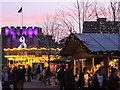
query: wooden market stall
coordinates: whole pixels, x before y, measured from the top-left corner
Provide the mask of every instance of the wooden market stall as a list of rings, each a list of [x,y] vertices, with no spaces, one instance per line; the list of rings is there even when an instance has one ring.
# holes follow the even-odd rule
[[[110,64],[111,65],[109,62],[113,61],[113,59],[117,59],[114,61],[116,61],[118,65],[117,64],[117,69],[119,69],[120,68],[119,65],[120,59],[119,61],[120,57],[120,34],[106,34],[90,33],[85,33],[79,34],[81,33],[75,33],[77,34],[73,34],[69,35],[69,36],[66,41],[63,48],[60,53],[60,55],[63,57],[67,57],[63,59],[65,60],[66,59],[74,60],[74,65],[76,66],[76,60],[82,59],[82,65],[82,66],[84,65],[84,61],[83,59],[88,59],[89,57],[92,61],[92,69],[94,73],[95,71],[95,67],[94,62],[95,64],[95,58],[103,58],[103,65],[105,65],[107,69],[108,68]],[[74,67],[74,74],[76,73],[75,69],[76,67]]]

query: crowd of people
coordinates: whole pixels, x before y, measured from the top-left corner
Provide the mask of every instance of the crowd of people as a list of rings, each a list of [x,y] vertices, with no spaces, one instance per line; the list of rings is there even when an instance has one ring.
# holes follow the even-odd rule
[[[8,67],[3,67],[2,72],[2,90],[11,90],[11,89],[10,85],[13,84],[13,86],[14,90],[23,90],[23,88],[25,80],[26,68],[24,66],[20,65],[17,67],[16,66],[12,69]],[[29,70],[26,72],[29,74]],[[28,76],[28,81],[29,79],[29,75]],[[29,69],[29,66],[28,67]]]
[[[16,90],[23,90],[25,80],[27,82],[31,82],[31,79],[36,79],[40,81],[46,85],[51,85],[50,79],[53,73],[51,72],[49,67],[45,68],[44,66],[41,70],[40,68],[41,68],[39,64],[35,70],[32,70],[31,66],[29,64],[27,68],[26,69],[24,65],[19,65],[17,68],[16,66],[12,69],[8,67],[3,67],[2,70],[2,87],[3,89],[1,90],[11,90],[10,84],[11,85],[13,85],[13,89]]]
[[[24,84],[25,81],[30,82],[31,82],[31,79],[36,79],[38,80],[45,85],[51,85],[52,82],[53,84],[53,80],[51,83],[51,77],[54,80],[54,84],[59,86],[59,89],[62,90],[95,90],[118,90],[119,88],[119,82],[120,80],[118,76],[117,75],[117,69],[113,68],[111,68],[111,72],[109,76],[107,76],[106,72],[106,68],[103,66],[102,66],[96,71],[94,75],[91,75],[86,67],[84,67],[82,73],[81,71],[78,80],[75,79],[76,75],[74,75],[73,70],[73,64],[69,64],[67,69],[65,65],[63,65],[59,66],[54,72],[50,70],[50,67],[43,67],[42,70],[39,64],[35,71],[34,72],[29,64],[27,68],[23,67],[25,66],[19,65],[17,68],[16,66],[12,69],[7,67],[3,67],[2,74],[2,84],[3,90],[11,90],[10,86],[12,83],[14,90],[23,90]],[[26,77],[28,78],[25,78]]]
[[[104,66],[102,66],[96,71],[94,75],[89,74],[89,73],[86,67],[83,68],[83,72],[80,73],[79,78],[76,82],[75,77],[75,75],[73,73],[73,65],[70,64],[68,68],[66,69],[65,70],[65,66],[61,66],[60,70],[58,71],[58,75],[57,77],[59,81],[60,86],[60,90],[119,90],[120,88],[120,82],[119,84],[120,80],[119,77],[117,75],[118,72],[116,68],[111,68],[111,72],[109,77],[107,74],[106,69]]]

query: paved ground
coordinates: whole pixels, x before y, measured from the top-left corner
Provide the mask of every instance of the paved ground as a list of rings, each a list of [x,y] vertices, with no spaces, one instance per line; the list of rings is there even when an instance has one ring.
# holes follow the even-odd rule
[[[24,86],[24,90],[59,90],[58,85],[55,85],[53,81],[51,79],[51,85],[44,85],[44,83],[39,82],[41,81],[35,80],[30,81],[32,82],[25,82]],[[12,87],[12,86],[11,85],[11,87]],[[13,90],[13,89],[12,88],[12,90]]]

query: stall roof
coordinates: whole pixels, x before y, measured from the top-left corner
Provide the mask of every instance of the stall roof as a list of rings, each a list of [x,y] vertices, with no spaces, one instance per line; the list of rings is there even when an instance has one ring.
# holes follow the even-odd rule
[[[64,45],[63,49],[61,51],[60,55],[65,56],[72,56],[72,60],[74,58],[84,58],[99,57],[103,57],[104,55],[119,56],[120,54],[119,55],[120,51],[120,34],[107,34],[103,33],[105,34],[91,33],[85,33],[79,34],[81,33],[78,33],[74,34],[69,35],[69,37],[68,37],[65,44]]]
[[[83,43],[89,50],[97,52],[98,51],[115,51],[120,50],[120,34],[105,34],[91,33],[84,33],[82,34],[78,33],[74,35],[79,39],[79,40],[83,42]]]

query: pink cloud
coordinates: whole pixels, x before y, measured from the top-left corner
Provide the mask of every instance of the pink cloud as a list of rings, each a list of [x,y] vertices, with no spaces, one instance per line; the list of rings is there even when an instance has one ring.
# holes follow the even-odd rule
[[[8,19],[2,20],[2,25],[8,25],[6,24],[10,25],[8,24],[14,24],[12,25],[17,24],[21,24],[22,20],[20,19],[16,19],[10,18],[12,19]],[[29,17],[31,18],[27,18],[23,19],[23,23],[28,23],[26,24],[32,23],[37,21],[35,20],[39,18],[37,17]],[[39,21],[42,21],[42,18],[40,16]]]
[[[23,23],[29,25],[29,23],[36,25],[34,24],[44,22],[44,18],[45,20],[47,16],[45,15],[43,16],[35,16],[31,17],[27,18],[29,17],[25,18],[24,16]],[[2,19],[2,26],[9,25],[17,25],[15,24],[20,25],[21,25],[21,17],[20,19],[16,18],[10,18],[8,19]],[[101,13],[101,12],[97,14],[101,16],[106,15],[112,15],[112,11],[111,13],[107,12]],[[68,13],[66,16],[66,17],[71,18],[73,18],[68,15],[72,13]],[[97,15],[94,13],[92,13],[91,16],[93,16],[93,17]],[[87,13],[86,17],[88,17],[90,13]],[[115,13],[118,14],[120,14],[120,12]],[[54,14],[53,17],[55,16]],[[81,17],[83,17],[82,15]]]

